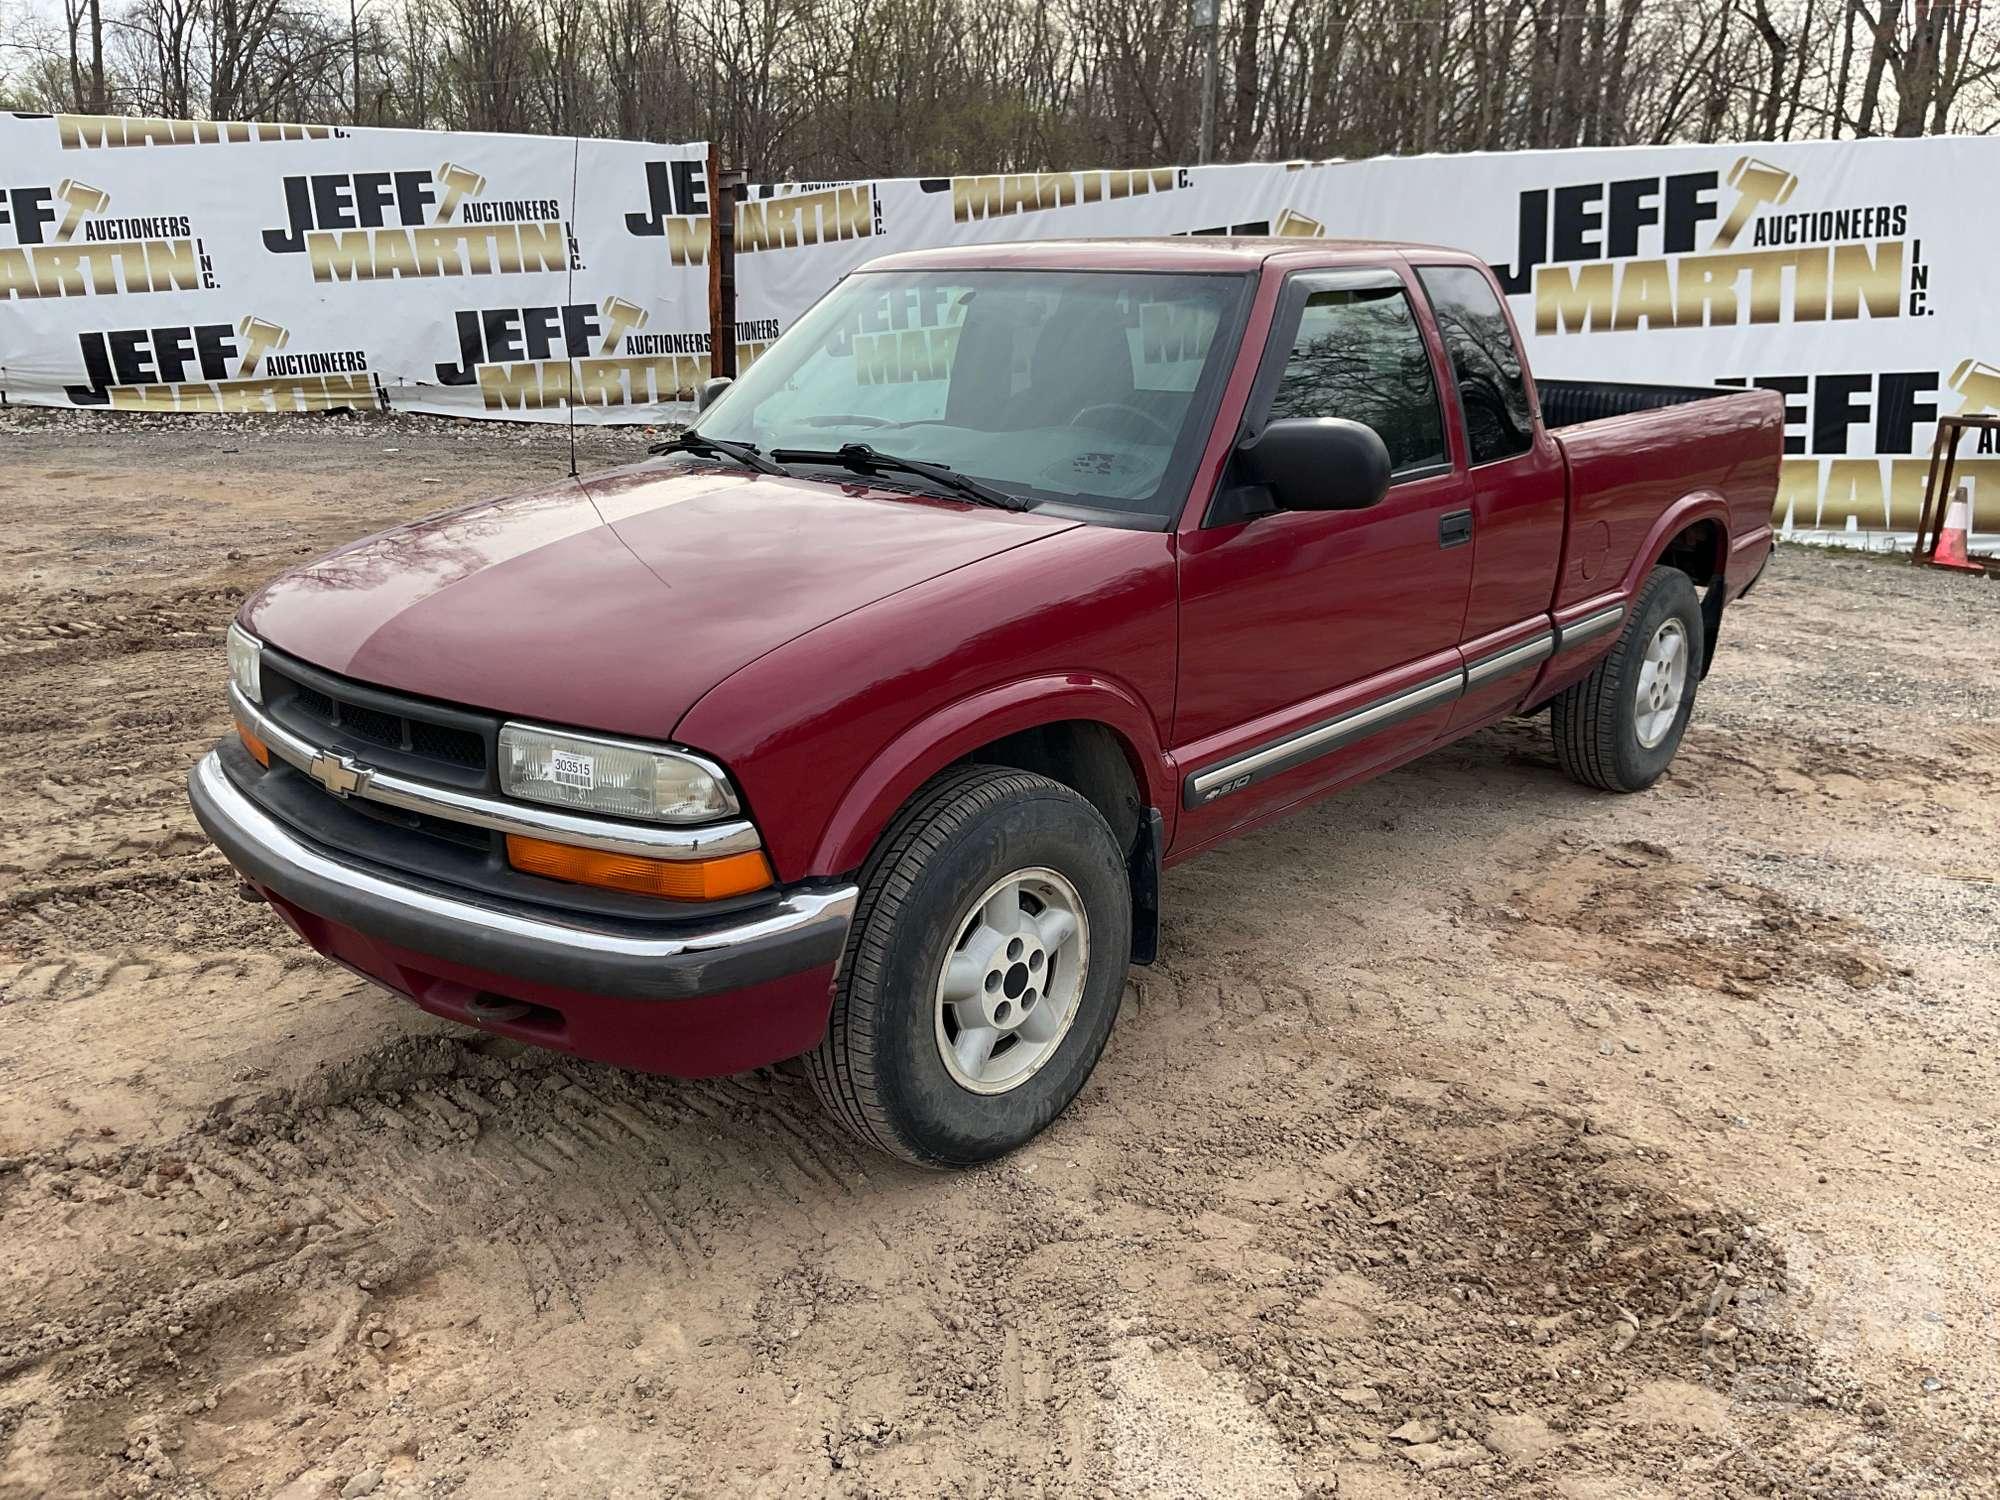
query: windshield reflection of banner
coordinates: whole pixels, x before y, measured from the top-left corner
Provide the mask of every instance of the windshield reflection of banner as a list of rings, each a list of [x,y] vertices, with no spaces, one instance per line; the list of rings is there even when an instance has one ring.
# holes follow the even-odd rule
[[[865,443],[897,474],[964,477],[1014,501],[1064,501],[1164,517],[1184,499],[1182,469],[1193,464],[1197,452],[1178,442],[1197,391],[1236,347],[1213,337],[1221,312],[1245,301],[1239,278],[1154,275],[1078,268],[923,270],[920,266],[846,278],[701,421],[705,435],[751,444],[783,461],[808,463]]]

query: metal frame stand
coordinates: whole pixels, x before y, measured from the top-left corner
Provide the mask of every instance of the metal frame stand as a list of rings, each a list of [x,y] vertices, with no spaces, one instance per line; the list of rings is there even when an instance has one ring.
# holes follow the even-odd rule
[[[2000,415],[1941,416],[1938,421],[1912,557],[1913,565],[1926,565],[1933,559],[1949,508],[1952,479],[1960,440],[1967,430],[1986,429],[2000,431]]]

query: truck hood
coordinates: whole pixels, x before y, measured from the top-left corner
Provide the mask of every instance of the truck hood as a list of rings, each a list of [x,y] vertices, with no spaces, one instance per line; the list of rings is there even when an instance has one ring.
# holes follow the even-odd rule
[[[274,581],[245,607],[245,628],[278,649],[361,682],[508,714],[614,733],[662,739],[705,692],[745,664],[829,620],[952,570],[1073,528],[1076,523],[846,484],[644,465],[447,513],[363,539]]]

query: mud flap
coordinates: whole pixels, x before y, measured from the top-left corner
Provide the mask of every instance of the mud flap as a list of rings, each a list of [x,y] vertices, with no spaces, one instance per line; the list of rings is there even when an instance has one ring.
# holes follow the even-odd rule
[[[1159,808],[1149,806],[1128,856],[1128,873],[1132,896],[1132,928],[1131,963],[1146,966],[1156,961],[1159,946],[1164,824]]]
[[[1704,628],[1704,652],[1700,676],[1705,681],[1714,660],[1726,598],[1726,579],[1718,577],[1708,588],[1701,602],[1701,612]]]

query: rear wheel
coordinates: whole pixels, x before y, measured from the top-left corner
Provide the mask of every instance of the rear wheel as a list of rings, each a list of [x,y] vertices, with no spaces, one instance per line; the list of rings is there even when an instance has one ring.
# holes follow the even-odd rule
[[[1705,639],[1699,599],[1689,575],[1676,568],[1660,567],[1651,573],[1636,598],[1616,644],[1590,674],[1552,700],[1552,730],[1559,763],[1570,776],[1585,785],[1621,792],[1640,791],[1657,780],[1674,757],[1693,709]]]
[[[1098,1060],[1117,1010],[1131,951],[1130,894],[1124,859],[1102,814],[1078,793],[1042,776],[1003,768],[972,766],[949,771],[923,787],[898,817],[862,871],[862,888],[826,1038],[805,1060],[811,1082],[831,1113],[864,1142],[923,1165],[949,1168],[989,1160],[1033,1138],[1075,1097]]]

